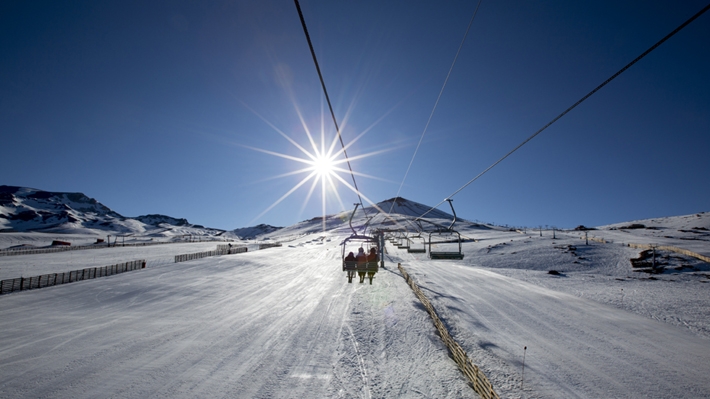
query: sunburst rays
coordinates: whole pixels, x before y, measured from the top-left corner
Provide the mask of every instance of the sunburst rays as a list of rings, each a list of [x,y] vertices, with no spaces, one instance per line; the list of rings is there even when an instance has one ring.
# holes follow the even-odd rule
[[[303,145],[244,103],[244,106],[290,143],[297,152],[296,154],[288,154],[270,150],[241,144],[240,146],[269,155],[296,162],[297,167],[280,175],[274,176],[268,179],[282,178],[291,176],[306,175],[290,188],[251,221],[254,222],[272,210],[301,188],[307,190],[305,199],[300,208],[300,214],[304,211],[318,189],[321,204],[322,228],[326,229],[326,217],[328,199],[333,197],[342,210],[347,209],[338,188],[343,187],[352,192],[361,195],[368,203],[374,203],[361,192],[360,192],[340,174],[351,174],[350,170],[344,167],[348,160],[353,161],[360,160],[387,152],[394,148],[389,148],[356,155],[345,158],[343,148],[338,146],[338,137],[336,133],[328,137],[324,126],[322,114],[318,137],[314,135],[299,108],[295,106],[301,127],[308,144]],[[350,142],[344,146],[346,150],[366,134],[390,112],[387,112],[372,125],[360,133]],[[355,176],[384,181],[389,181],[381,177],[355,171],[351,171]]]

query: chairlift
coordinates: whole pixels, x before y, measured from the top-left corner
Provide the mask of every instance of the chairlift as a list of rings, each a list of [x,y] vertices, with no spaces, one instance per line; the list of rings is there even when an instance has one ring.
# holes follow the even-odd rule
[[[426,241],[424,237],[423,238],[420,233],[409,238],[410,243],[407,249],[407,253],[426,253]]]
[[[359,204],[355,204],[355,209],[350,218],[350,227],[353,232],[351,236],[346,238],[342,243],[342,270],[347,272],[348,283],[352,283],[353,278],[357,272],[360,279],[360,283],[363,283],[366,275],[371,285],[375,274],[379,271],[378,261],[380,256],[378,242],[377,238],[366,235],[359,235],[352,226],[352,218],[356,211]],[[350,253],[354,255],[359,252],[359,248],[362,248],[366,258],[370,254],[370,250],[374,248],[377,255],[377,259],[373,260],[362,259],[346,260]]]
[[[410,249],[409,240],[407,236],[406,233],[399,238],[397,246],[400,249]]]
[[[454,217],[451,225],[447,228],[441,228],[429,234],[429,259],[453,259],[460,260],[464,258],[461,248],[461,236],[453,227],[456,221],[456,214],[452,204],[452,199],[447,199],[451,207]],[[441,247],[445,245],[450,248],[450,244],[458,244],[458,250],[441,250]]]

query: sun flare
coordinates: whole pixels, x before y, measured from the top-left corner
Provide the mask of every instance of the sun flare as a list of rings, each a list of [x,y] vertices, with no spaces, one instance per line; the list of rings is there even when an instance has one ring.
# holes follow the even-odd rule
[[[317,176],[321,177],[327,177],[336,172],[336,163],[333,158],[323,154],[318,154],[312,162],[312,170],[316,172]]]
[[[302,187],[311,182],[305,199],[300,209],[302,213],[319,185],[321,208],[323,219],[323,230],[326,230],[326,204],[328,196],[337,202],[341,210],[351,208],[344,205],[338,185],[364,198],[368,203],[375,204],[356,188],[354,180],[356,176],[393,183],[381,177],[362,173],[352,170],[351,162],[370,157],[394,150],[394,145],[367,153],[350,156],[346,156],[346,150],[368,133],[393,110],[387,111],[371,125],[357,134],[349,143],[344,145],[338,134],[330,133],[331,138],[326,138],[327,134],[324,128],[324,114],[320,119],[320,127],[314,135],[294,100],[294,105],[309,145],[302,145],[290,135],[283,131],[246,104],[242,103],[249,110],[295,147],[300,152],[301,156],[280,153],[273,151],[249,146],[240,143],[239,146],[274,156],[293,161],[304,166],[274,177],[278,178],[306,174],[303,178],[262,212],[254,218],[254,222],[278,205]],[[349,175],[353,178],[352,184],[341,175]]]

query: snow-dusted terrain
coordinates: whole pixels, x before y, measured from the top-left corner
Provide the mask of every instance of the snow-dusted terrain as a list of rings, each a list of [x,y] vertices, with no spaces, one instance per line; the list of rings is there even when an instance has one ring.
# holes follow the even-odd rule
[[[428,296],[454,337],[487,375],[502,398],[710,398],[710,265],[692,257],[658,250],[658,268],[632,268],[630,260],[641,252],[621,243],[672,245],[710,256],[710,213],[603,226],[587,232],[588,237],[607,240],[585,244],[583,231],[519,231],[458,221],[463,236],[477,240],[463,243],[464,260],[433,261],[387,244],[386,269],[378,272],[372,284],[348,284],[340,265],[341,241],[350,234],[342,214],[323,220],[317,218],[259,236],[284,243],[281,247],[223,256],[171,264],[172,255],[214,249],[216,243],[187,243],[0,257],[0,278],[39,273],[77,269],[136,259],[148,259],[147,269],[102,278],[0,296],[0,397],[102,397],[243,397],[248,398],[353,397],[372,398],[395,397],[460,398],[477,397],[448,354],[428,316],[396,268],[400,262]],[[393,219],[375,217],[373,227],[413,226],[403,219],[420,214],[423,204],[403,203]],[[432,221],[446,225],[448,214],[432,214]],[[360,210],[353,224],[363,226],[364,218]],[[388,211],[388,203],[378,205]]]
[[[215,236],[223,236],[224,231],[191,224],[186,220],[163,215],[150,214],[132,218],[123,216],[94,199],[80,193],[50,192],[32,188],[0,185],[0,232],[11,232],[40,231],[50,234],[80,234],[84,236],[94,236],[90,239],[104,238],[109,234],[138,238],[144,241],[156,238],[176,237],[188,235]],[[6,247],[0,244],[0,248]]]

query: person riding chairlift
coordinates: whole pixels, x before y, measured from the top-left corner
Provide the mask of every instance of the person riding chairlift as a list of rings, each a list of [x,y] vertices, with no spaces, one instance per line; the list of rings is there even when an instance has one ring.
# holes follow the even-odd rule
[[[347,262],[350,261],[355,262],[353,261],[357,261],[356,260],[355,256],[353,252],[349,252],[347,256],[346,256],[344,260]]]
[[[367,261],[370,262],[377,262],[378,260],[377,249],[374,247],[372,247],[368,256],[367,257]]]
[[[359,266],[367,263],[367,256],[364,250],[365,249],[361,247],[358,249],[358,253],[356,257]],[[360,283],[363,283],[366,275],[366,271],[362,269],[359,268],[358,273],[358,275],[360,279]]]
[[[358,263],[365,263],[367,260],[367,256],[364,251],[364,248],[362,247],[361,246],[358,250],[358,254],[356,255],[356,259]]]

